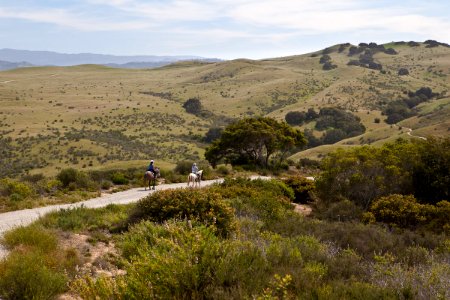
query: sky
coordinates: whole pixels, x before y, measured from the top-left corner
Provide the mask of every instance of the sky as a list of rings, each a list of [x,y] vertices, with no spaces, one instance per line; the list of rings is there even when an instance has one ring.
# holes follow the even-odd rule
[[[355,44],[362,42],[386,43],[393,41],[423,41],[429,39],[450,43],[450,0],[402,1],[364,0],[186,0],[0,0],[0,48],[53,51],[67,53],[94,53],[124,55],[190,55],[226,59],[244,58],[257,59],[301,54],[319,50],[332,45],[349,42]]]

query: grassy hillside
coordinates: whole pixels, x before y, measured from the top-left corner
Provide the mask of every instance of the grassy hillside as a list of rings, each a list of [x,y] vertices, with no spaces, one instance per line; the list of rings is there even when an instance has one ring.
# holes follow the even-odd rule
[[[403,43],[391,43],[384,48],[394,48],[397,54],[378,52],[373,55],[373,62],[382,66],[382,71],[359,66],[348,66],[349,60],[358,60],[359,54],[349,56],[351,45],[339,45],[311,54],[256,61],[242,59],[217,63],[183,62],[157,69],[129,70],[87,65],[72,67],[39,67],[0,72],[0,122],[2,133],[0,141],[2,169],[1,176],[18,174],[23,171],[42,172],[50,175],[67,166],[87,169],[144,165],[152,158],[169,166],[182,159],[201,159],[206,145],[200,141],[210,127],[223,125],[229,119],[263,114],[282,120],[288,111],[305,111],[309,108],[319,109],[328,106],[339,107],[358,115],[367,129],[364,135],[344,140],[335,145],[322,146],[296,154],[292,158],[320,156],[340,145],[346,146],[370,143],[380,144],[400,136],[409,137],[407,128],[412,128],[412,135],[448,135],[450,124],[450,102],[447,91],[450,85],[450,48],[443,45],[430,48],[426,43],[413,46]],[[404,92],[417,90],[421,87],[429,87],[443,98],[419,104],[419,115],[401,122],[399,127],[374,122],[375,118],[385,119],[381,114],[383,106],[404,96]],[[192,97],[198,97],[207,113],[201,118],[185,112],[182,104]],[[337,68],[324,70],[320,60],[325,52]],[[409,75],[398,76],[399,68],[407,68]]]

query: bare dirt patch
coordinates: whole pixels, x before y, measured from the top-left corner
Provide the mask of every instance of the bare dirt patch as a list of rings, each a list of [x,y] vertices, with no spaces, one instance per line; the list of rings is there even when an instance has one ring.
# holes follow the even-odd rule
[[[304,204],[291,203],[294,205],[294,211],[302,215],[307,216],[311,214],[312,210],[311,206]]]

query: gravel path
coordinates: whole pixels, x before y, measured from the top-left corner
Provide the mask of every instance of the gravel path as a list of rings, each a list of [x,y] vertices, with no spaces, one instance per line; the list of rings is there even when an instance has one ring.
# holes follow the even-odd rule
[[[2,236],[4,232],[18,226],[22,226],[27,225],[38,219],[40,217],[50,212],[62,209],[74,208],[82,206],[89,208],[97,208],[106,206],[110,204],[126,204],[138,201],[149,194],[155,192],[152,190],[144,190],[144,188],[134,188],[125,191],[103,195],[99,197],[84,201],[70,204],[53,205],[48,206],[9,212],[0,214],[0,236]],[[157,190],[162,190],[180,188],[185,188],[187,187],[186,183],[176,183],[174,184],[162,184],[157,186]],[[217,180],[212,180],[202,181],[201,186],[206,186],[215,183],[219,183],[223,181],[221,178]]]
[[[71,204],[54,205],[50,206],[14,211],[0,214],[0,237],[7,231],[15,227],[28,225],[42,216],[50,212],[62,209],[76,208],[82,206],[89,208],[97,208],[106,206],[110,204],[126,204],[136,202],[149,194],[155,192],[152,190],[144,190],[144,188],[134,188],[132,189],[116,193],[103,195],[97,198]],[[161,190],[181,188],[187,188],[187,183],[176,183],[174,184],[162,184],[157,186],[157,190]],[[202,187],[210,185],[214,183],[219,183],[223,181],[223,179],[218,179],[216,180],[206,180],[201,182]],[[0,246],[0,259],[4,257],[8,252]]]

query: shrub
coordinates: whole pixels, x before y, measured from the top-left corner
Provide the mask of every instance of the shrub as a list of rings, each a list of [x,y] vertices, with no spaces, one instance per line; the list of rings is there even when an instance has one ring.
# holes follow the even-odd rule
[[[402,76],[407,75],[409,75],[409,73],[408,69],[404,68],[400,68],[398,71],[398,75]]]
[[[236,222],[234,218],[233,209],[223,201],[221,195],[212,191],[195,189],[177,189],[175,190],[158,191],[144,198],[138,202],[133,212],[131,213],[129,221],[132,223],[142,220],[149,220],[157,222],[163,222],[172,219],[187,219],[205,224],[216,228],[218,234],[222,236],[227,236],[236,230]]]
[[[297,166],[297,168],[302,167],[318,169],[320,166],[320,161],[312,159],[306,158],[301,158],[298,163]]]
[[[315,197],[314,194],[315,189],[315,185],[314,181],[312,181],[300,176],[290,176],[282,181],[288,185],[294,192],[294,202],[299,203],[307,203],[313,201]]]
[[[57,178],[62,184],[63,187],[72,190],[83,189],[96,190],[97,186],[86,173],[77,170],[72,168],[68,168],[62,170],[58,173]]]
[[[222,165],[218,167],[217,166],[216,172],[221,175],[224,175],[225,176],[230,174],[231,173],[230,169],[223,165]]]
[[[166,184],[167,183],[177,183],[184,182],[188,179],[185,176],[185,175],[176,174],[175,172],[171,170],[167,170],[161,169],[160,172],[162,178],[164,178]]]
[[[203,140],[207,143],[211,143],[215,140],[219,139],[223,130],[223,128],[217,127],[213,127],[208,130],[208,131],[205,135],[204,139]]]
[[[188,160],[185,160],[177,162],[177,164],[174,170],[177,174],[186,175],[187,175],[190,173],[191,173],[193,161]]]
[[[118,227],[123,227],[123,223],[127,220],[130,208],[128,206],[116,205],[111,204],[103,208],[93,209],[88,209],[84,207],[79,207],[71,209],[62,209],[56,212],[49,213],[39,220],[40,224],[47,228],[51,228],[60,229],[66,231],[77,231],[101,229],[106,230],[114,230]]]
[[[51,299],[66,289],[66,283],[69,276],[75,276],[77,266],[81,265],[82,263],[77,251],[73,249],[59,249],[55,233],[39,225],[32,225],[27,227],[20,227],[6,233],[3,239],[3,243],[11,252],[4,260],[0,262],[0,295],[6,299]]]
[[[429,222],[427,225],[427,227],[437,232],[443,231],[448,234],[450,234],[450,202],[444,200],[437,203],[435,207],[427,206],[429,208],[428,212],[428,218]]]
[[[195,115],[200,113],[202,109],[202,105],[199,99],[197,98],[189,98],[183,105],[183,106],[187,112]]]
[[[344,200],[337,202],[325,205],[317,204],[314,211],[314,215],[322,219],[337,221],[359,221],[362,216],[363,210],[350,200],[344,199]]]
[[[333,64],[330,62],[326,62],[325,64],[324,62],[322,69],[325,70],[331,70],[337,68],[337,65]]]
[[[75,169],[71,168],[67,168],[62,170],[58,173],[57,178],[63,185],[63,187],[67,187],[70,183],[74,183],[77,182],[78,175],[78,171]]]
[[[50,299],[63,292],[66,288],[66,276],[61,272],[56,271],[47,265],[46,258],[42,253],[36,252],[12,252],[5,261],[0,262],[0,295],[5,299]]]
[[[30,196],[34,193],[32,187],[27,184],[13,179],[6,178],[1,180],[0,181],[0,195],[7,196],[9,197],[13,200],[21,200],[26,198]]]
[[[42,227],[38,226],[29,226],[25,227],[21,226],[5,233],[3,237],[2,243],[9,249],[20,246],[25,246],[34,247],[44,252],[48,252],[56,249],[57,245],[57,240],[55,236],[50,232]]]
[[[125,176],[123,173],[117,172],[111,176],[111,180],[114,184],[121,185],[128,184],[129,182],[129,181]]]
[[[306,113],[304,112],[294,111],[290,111],[292,112],[288,112],[285,116],[285,120],[288,124],[293,125],[301,125],[306,119]]]
[[[418,154],[417,147],[413,144],[403,140],[399,140],[394,143],[386,143],[383,147],[379,148],[367,146],[361,147],[357,147],[347,150],[339,150],[328,155],[322,162],[322,172],[316,183],[317,190],[320,197],[323,201],[339,201],[345,198],[355,203],[366,211],[369,208],[372,201],[381,197],[396,193],[412,193],[414,188],[412,184],[412,179],[411,174],[414,167],[417,163]]]
[[[111,188],[112,184],[112,182],[108,180],[103,180],[101,183],[101,187],[103,190],[107,190]]]
[[[123,240],[120,245],[127,257],[132,257],[126,265],[126,275],[110,279],[102,278],[94,282],[88,278],[84,278],[75,282],[72,286],[73,290],[78,293],[85,299],[91,295],[106,295],[106,298],[126,299],[130,298],[143,299],[161,298],[166,299],[181,299],[244,298],[263,288],[268,276],[268,263],[260,249],[251,243],[237,240],[222,240],[216,237],[210,229],[203,226],[191,228],[184,223],[170,221],[161,226],[150,222],[142,222],[132,227]]]
[[[41,173],[37,173],[39,174],[27,174],[23,176],[22,175],[22,180],[28,182],[32,183],[36,183],[40,181],[45,179],[45,176]]]
[[[270,194],[276,197],[281,196],[285,197],[290,200],[294,200],[294,191],[288,186],[283,182],[279,180],[267,180],[259,179],[253,180],[246,178],[240,178],[231,179],[226,178],[220,186],[225,189],[224,193],[228,193],[225,191],[231,187],[243,187],[253,189],[255,192],[263,194]]]
[[[396,194],[383,197],[373,202],[370,208],[370,212],[374,215],[376,220],[390,225],[391,226],[397,226],[403,228],[414,228],[426,221],[426,207],[418,203],[416,199],[411,195],[407,196]]]

